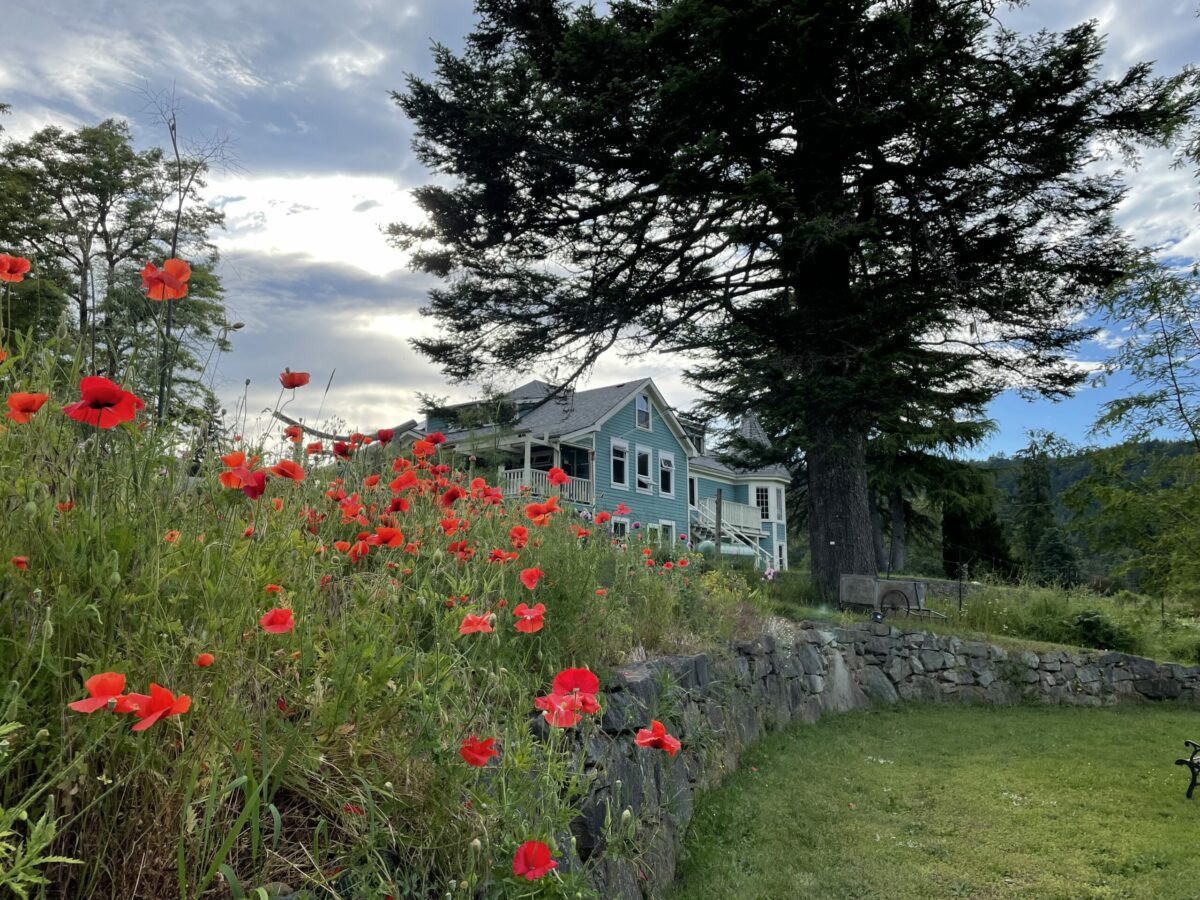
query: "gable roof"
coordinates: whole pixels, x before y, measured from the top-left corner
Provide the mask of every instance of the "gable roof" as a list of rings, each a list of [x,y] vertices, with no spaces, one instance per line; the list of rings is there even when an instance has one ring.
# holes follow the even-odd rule
[[[536,435],[547,433],[555,437],[573,433],[601,424],[606,415],[615,411],[633,394],[652,383],[649,378],[583,391],[565,392],[520,415],[517,425],[519,430],[530,430]]]

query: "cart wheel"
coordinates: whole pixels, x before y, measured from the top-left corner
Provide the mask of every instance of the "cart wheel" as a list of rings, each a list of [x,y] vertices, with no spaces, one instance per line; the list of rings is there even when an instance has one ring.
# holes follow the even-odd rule
[[[879,604],[880,611],[886,616],[890,613],[895,614],[902,612],[906,616],[910,614],[910,601],[906,593],[897,589],[888,590],[880,599]]]

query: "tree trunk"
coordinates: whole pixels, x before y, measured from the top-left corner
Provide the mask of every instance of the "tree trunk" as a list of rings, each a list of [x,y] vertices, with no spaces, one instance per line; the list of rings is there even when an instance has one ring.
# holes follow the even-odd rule
[[[824,423],[811,429],[811,444],[807,451],[810,542],[814,580],[826,600],[837,599],[841,574],[875,575],[865,458],[865,439],[859,430]]]
[[[876,492],[873,488],[869,488],[868,497],[872,535],[872,543],[875,560],[876,569],[881,571],[887,568],[888,562],[888,555],[884,544],[882,522],[882,515],[878,505]]]
[[[904,572],[906,560],[906,515],[903,496],[902,492],[898,489],[893,491],[889,499],[890,511],[890,549],[889,572]]]

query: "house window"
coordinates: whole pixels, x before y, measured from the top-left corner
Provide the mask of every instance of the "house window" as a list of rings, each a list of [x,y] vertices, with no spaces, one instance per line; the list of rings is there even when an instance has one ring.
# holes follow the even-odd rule
[[[613,487],[627,488],[629,483],[627,469],[628,443],[614,438],[611,445],[611,482]]]
[[[660,520],[659,524],[661,531],[661,540],[669,547],[676,541],[676,525],[674,521],[664,520]]]
[[[639,429],[651,430],[651,410],[648,395],[644,394],[638,394],[636,400],[636,424]]]
[[[776,518],[781,521],[785,520],[784,509],[784,492],[782,488],[776,488]]]
[[[778,543],[776,549],[776,569],[783,572],[787,567],[786,544],[782,543]]]
[[[611,521],[611,530],[614,537],[623,539],[627,537],[629,530],[629,520],[625,518],[613,518]]]
[[[660,524],[648,524],[646,527],[646,542],[657,545],[661,544],[662,534]]]
[[[636,451],[636,483],[638,492],[653,493],[653,482],[651,472],[651,462],[652,450],[638,447]]]
[[[770,493],[768,488],[759,486],[755,488],[756,503],[759,508],[761,519],[766,520],[770,519],[770,511],[769,507],[770,497]]]
[[[697,480],[693,477],[689,477],[688,482],[688,499],[689,505],[693,507],[697,506]]]
[[[660,469],[659,470],[659,491],[662,496],[669,497],[674,497],[674,457],[672,453],[665,451],[660,451],[659,456]]]

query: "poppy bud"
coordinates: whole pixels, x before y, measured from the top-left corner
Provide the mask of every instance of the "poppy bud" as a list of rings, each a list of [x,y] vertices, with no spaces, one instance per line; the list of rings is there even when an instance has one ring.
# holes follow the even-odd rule
[[[476,838],[471,841],[470,845],[472,852],[482,852],[482,844],[479,838]]]
[[[110,586],[115,587],[119,586],[121,582],[121,577],[119,572],[114,571],[110,573],[108,580]]]
[[[25,504],[25,510],[26,514],[31,516],[35,515],[38,511],[38,507],[37,503],[33,501],[30,501]]]

